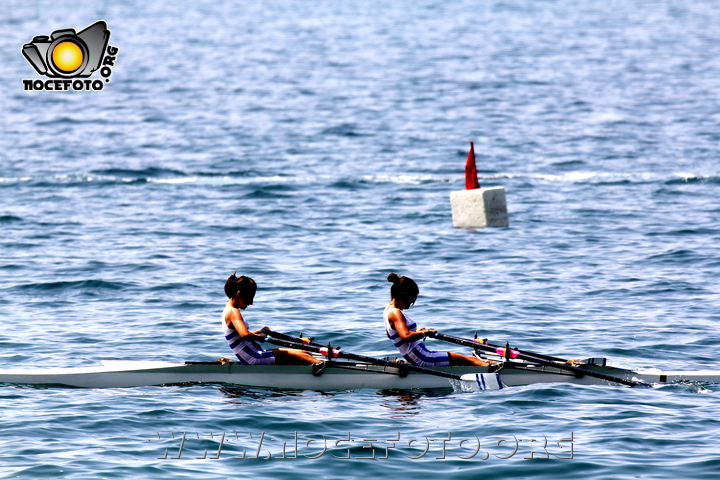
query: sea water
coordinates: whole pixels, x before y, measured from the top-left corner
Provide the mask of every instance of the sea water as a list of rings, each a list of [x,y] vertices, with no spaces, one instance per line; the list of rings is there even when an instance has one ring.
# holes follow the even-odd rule
[[[605,357],[615,364],[635,368],[720,369],[720,4],[707,0],[628,2],[522,1],[196,1],[190,2],[4,2],[0,19],[0,233],[0,368],[93,366],[105,359],[210,361],[231,355],[220,328],[224,280],[235,271],[253,277],[260,286],[254,304],[243,313],[252,327],[304,334],[365,355],[387,356],[395,353],[382,328],[382,309],[389,299],[390,271],[416,279],[421,295],[409,313],[418,324],[457,336],[479,335],[504,345],[570,358]],[[676,384],[647,389],[612,386],[536,385],[473,393],[445,390],[409,391],[281,391],[225,385],[199,385],[98,390],[0,386],[0,475],[4,478],[281,478],[358,479],[362,478],[709,479],[720,478],[720,386],[709,384]],[[24,43],[67,27],[79,31],[101,19],[108,23],[110,45],[118,49],[110,80],[98,91],[24,91],[23,79],[43,79],[20,54]],[[510,228],[478,230],[452,229],[449,193],[464,188],[463,169],[470,141],[475,141],[480,184],[506,188]],[[469,351],[428,339],[429,348]]]

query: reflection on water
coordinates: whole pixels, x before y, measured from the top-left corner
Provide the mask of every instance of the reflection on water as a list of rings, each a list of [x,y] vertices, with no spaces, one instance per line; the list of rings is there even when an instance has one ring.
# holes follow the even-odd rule
[[[421,412],[423,408],[422,401],[423,399],[435,397],[444,397],[451,394],[452,390],[438,389],[420,389],[411,391],[407,390],[391,389],[377,391],[377,394],[383,397],[385,401],[378,404],[391,412],[390,418],[400,419],[415,415]]]
[[[306,399],[311,396],[316,395],[323,397],[333,397],[335,394],[328,392],[321,392],[301,390],[284,390],[268,388],[249,387],[225,385],[217,389],[227,397],[226,403],[235,403],[241,405],[255,404],[265,402],[269,400],[295,400]]]

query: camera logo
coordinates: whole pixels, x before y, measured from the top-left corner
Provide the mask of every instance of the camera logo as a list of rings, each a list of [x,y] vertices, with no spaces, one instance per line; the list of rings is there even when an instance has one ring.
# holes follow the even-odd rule
[[[119,49],[108,45],[110,34],[105,21],[99,21],[78,32],[71,28],[56,30],[49,36],[43,35],[35,36],[30,43],[23,45],[22,54],[39,74],[55,80],[23,80],[24,90],[69,90],[72,85],[72,90],[102,90],[105,84],[100,80],[79,80],[90,77],[98,68],[105,82],[109,82]]]

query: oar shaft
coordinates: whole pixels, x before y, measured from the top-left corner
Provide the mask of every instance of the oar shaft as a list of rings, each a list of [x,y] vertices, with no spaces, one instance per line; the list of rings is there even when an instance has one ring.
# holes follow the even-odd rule
[[[555,362],[567,362],[567,359],[557,357],[538,353],[534,352],[529,352],[525,351],[524,354],[529,354],[544,360]],[[493,347],[497,350],[501,349],[505,349],[505,346],[488,343],[483,344]],[[514,352],[518,350],[513,348],[512,351]]]
[[[609,375],[599,372],[570,365],[563,362],[551,361],[534,354],[530,354],[516,349],[511,349],[517,352],[517,358],[534,362],[542,365],[549,366],[581,375],[586,375],[602,379],[613,382],[631,386],[649,386],[649,384],[643,382],[635,381]],[[496,352],[496,346],[487,345],[472,340],[451,336],[436,332],[433,337],[439,340],[445,341],[472,348],[492,352]]]
[[[283,340],[295,342],[300,343],[307,345],[311,345],[319,347],[322,347],[322,345],[309,341],[306,337],[296,337],[282,333],[274,331],[270,331],[263,329],[262,331],[271,337]]]
[[[461,376],[440,371],[425,368],[409,364],[400,364],[362,355],[346,352],[336,349],[331,349],[328,351],[327,347],[323,347],[305,344],[277,338],[268,338],[266,341],[275,345],[299,349],[326,355],[330,358],[343,358],[360,362],[382,366],[386,366],[401,369],[405,369],[431,375],[457,380],[461,380]]]

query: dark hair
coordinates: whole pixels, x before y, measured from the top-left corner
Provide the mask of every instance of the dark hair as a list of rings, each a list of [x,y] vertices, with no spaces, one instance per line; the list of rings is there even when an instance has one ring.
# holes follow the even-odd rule
[[[224,290],[228,298],[232,298],[239,292],[244,298],[253,298],[257,290],[257,286],[255,282],[252,278],[244,276],[236,277],[235,272],[227,279]]]
[[[391,288],[391,298],[402,300],[410,305],[414,303],[419,293],[419,289],[416,283],[410,277],[400,276],[396,273],[392,273],[388,275],[387,280],[393,284]]]

